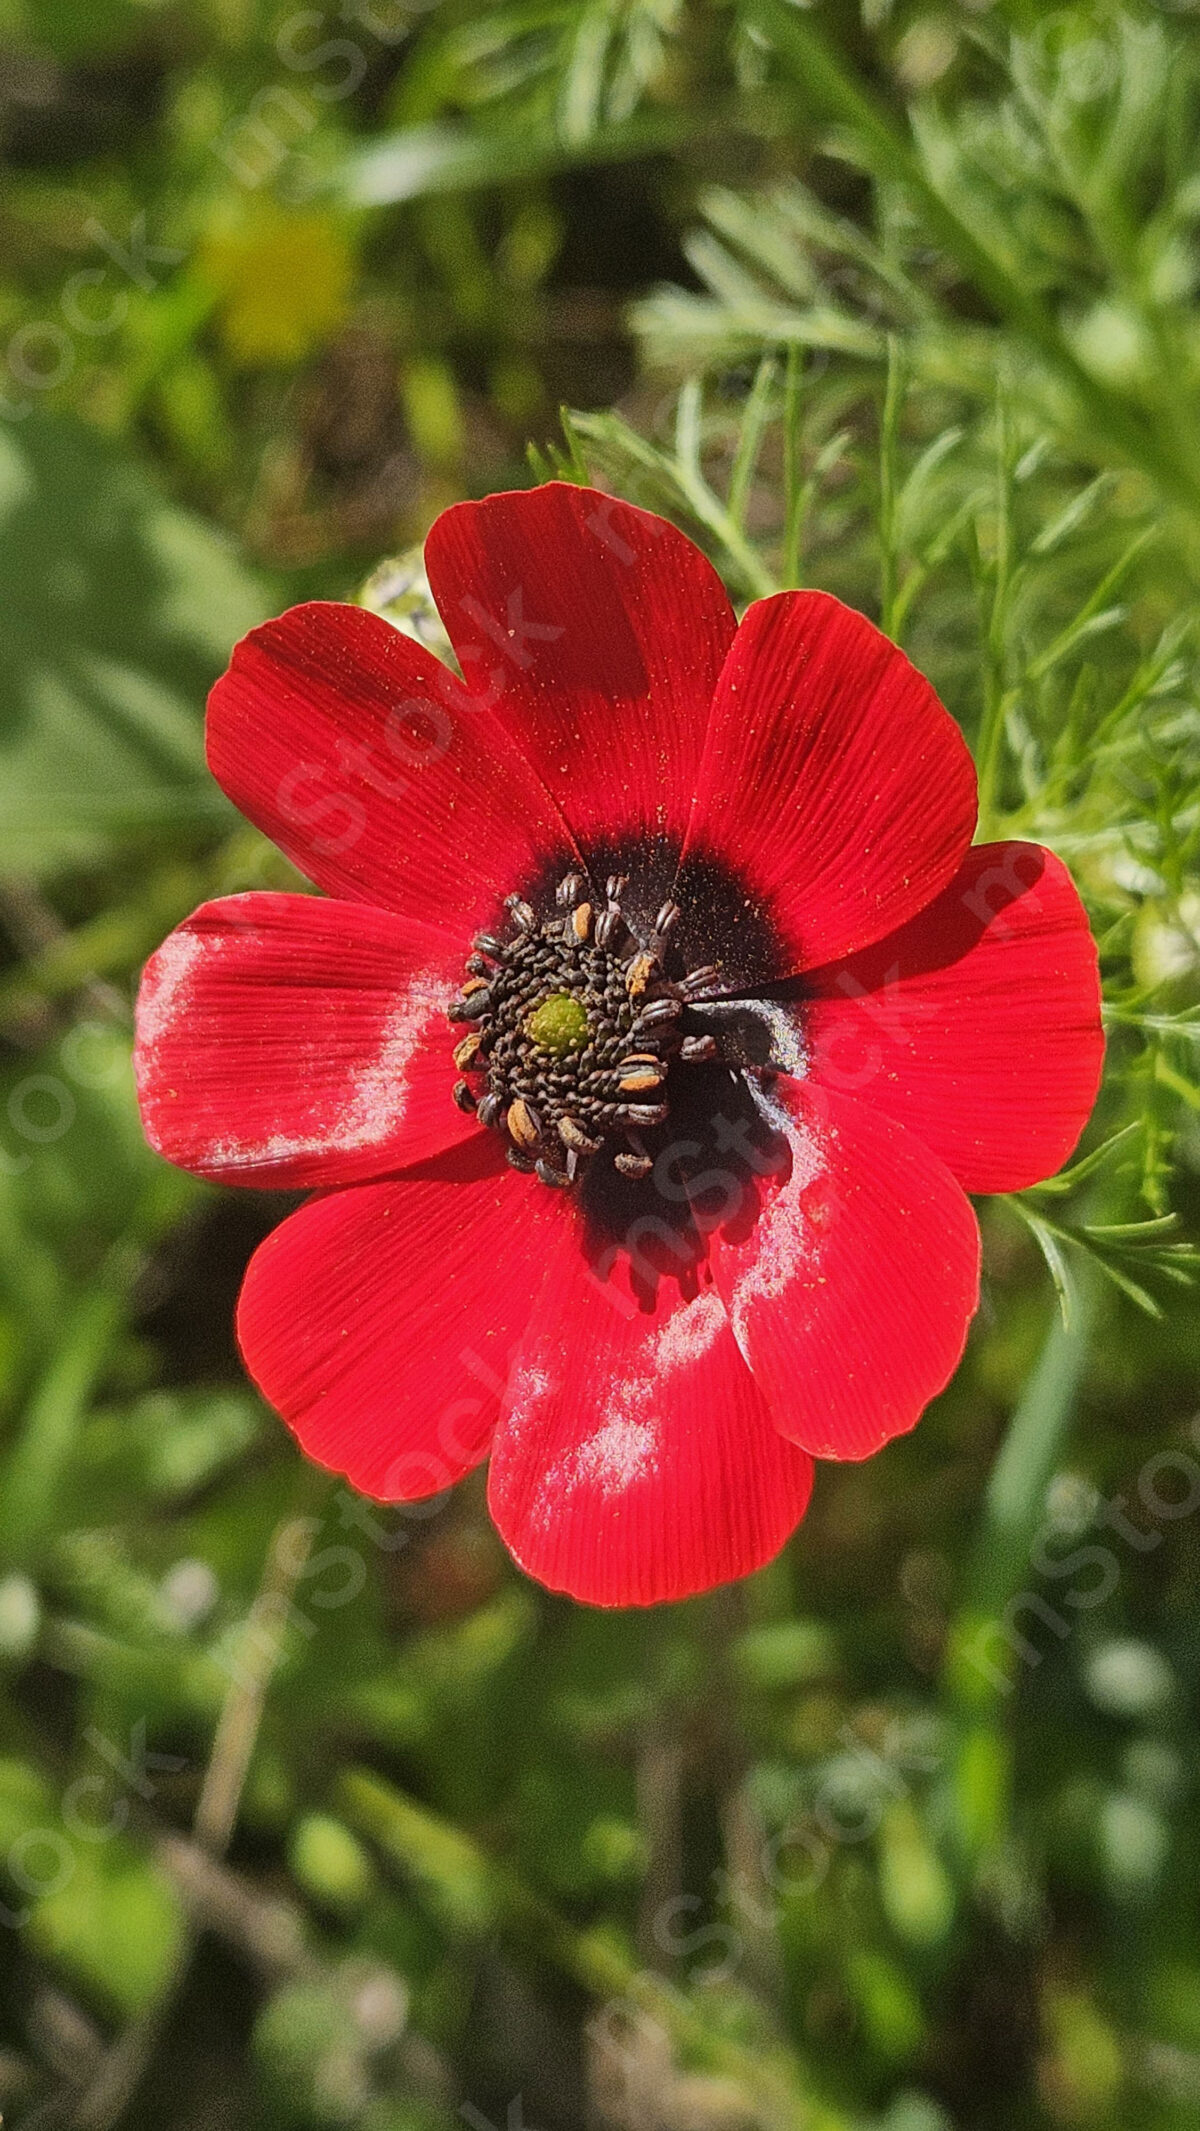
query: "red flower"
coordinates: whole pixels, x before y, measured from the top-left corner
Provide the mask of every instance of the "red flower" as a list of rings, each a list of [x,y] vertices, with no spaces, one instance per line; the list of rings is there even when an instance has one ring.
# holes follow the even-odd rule
[[[859,1459],[911,1426],[957,1365],[978,1292],[979,1230],[965,1193],[1018,1189],[1056,1170],[1075,1144],[1095,1097],[1102,1057],[1095,951],[1070,877],[1050,852],[1021,842],[972,848],[976,781],[965,741],[923,677],[867,620],[820,592],[787,593],[753,604],[740,626],[708,561],[671,525],[595,492],[554,484],[449,509],[429,536],[427,568],[466,683],[379,617],[333,603],[301,606],[245,638],[209,702],[209,763],[226,792],[331,898],[252,893],[204,905],[152,958],[140,993],[137,1062],[146,1132],[164,1155],[203,1175],[262,1187],[323,1187],[267,1239],[249,1266],[237,1322],[247,1368],[311,1455],[378,1499],[415,1499],[440,1490],[490,1455],[490,1508],[516,1560],[548,1586],[606,1605],[677,1598],[751,1571],[776,1553],[805,1512],[814,1455]]]

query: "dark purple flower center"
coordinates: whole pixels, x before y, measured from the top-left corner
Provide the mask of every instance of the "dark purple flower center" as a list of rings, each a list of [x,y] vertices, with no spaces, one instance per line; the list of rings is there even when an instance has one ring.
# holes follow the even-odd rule
[[[557,885],[553,913],[543,919],[519,894],[507,898],[511,936],[477,935],[463,993],[449,1008],[450,1020],[470,1026],[453,1053],[461,1075],[453,1093],[461,1108],[475,1110],[483,1124],[507,1135],[509,1162],[555,1186],[571,1185],[592,1156],[608,1145],[618,1171],[634,1179],[649,1175],[654,1159],[644,1135],[667,1122],[678,1067],[707,1064],[721,1057],[720,1031],[697,1024],[692,1009],[719,993],[722,972],[713,964],[687,969],[674,944],[682,916],[676,901],[663,902],[644,937],[637,936],[621,905],[627,877],[611,875],[601,904],[580,874],[571,871]]]

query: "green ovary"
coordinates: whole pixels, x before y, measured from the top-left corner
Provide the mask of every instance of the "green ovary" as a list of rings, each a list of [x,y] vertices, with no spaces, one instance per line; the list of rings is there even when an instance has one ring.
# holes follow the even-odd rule
[[[570,993],[556,992],[547,996],[531,1011],[525,1023],[526,1035],[540,1048],[558,1056],[583,1048],[588,1039],[589,1025],[586,1011],[581,1001]]]

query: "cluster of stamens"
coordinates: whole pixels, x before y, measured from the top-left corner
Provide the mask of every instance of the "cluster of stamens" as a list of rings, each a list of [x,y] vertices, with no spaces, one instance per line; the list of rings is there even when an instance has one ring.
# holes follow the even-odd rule
[[[711,991],[719,972],[710,965],[677,978],[667,975],[671,939],[682,915],[674,901],[661,906],[648,940],[635,939],[620,906],[627,878],[610,876],[603,906],[594,905],[582,875],[569,872],[557,886],[555,914],[543,922],[528,902],[515,894],[505,901],[513,932],[507,940],[481,933],[467,962],[468,980],[448,1011],[451,1022],[471,1024],[453,1052],[462,1077],[454,1087],[455,1102],[507,1136],[509,1162],[555,1186],[568,1186],[605,1142],[618,1141],[614,1164],[625,1176],[643,1177],[654,1167],[643,1135],[668,1117],[665,1082],[674,1062],[699,1063],[719,1055],[713,1034],[685,1032],[686,1009]]]

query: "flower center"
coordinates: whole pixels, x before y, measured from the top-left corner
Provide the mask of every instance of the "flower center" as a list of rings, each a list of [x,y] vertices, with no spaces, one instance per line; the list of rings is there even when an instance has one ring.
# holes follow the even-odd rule
[[[585,1005],[575,993],[562,991],[549,994],[528,1016],[525,1023],[526,1034],[537,1047],[554,1054],[565,1055],[581,1049],[586,1045],[590,1026]]]
[[[629,1177],[647,1176],[654,1164],[643,1134],[666,1121],[669,1112],[668,1081],[675,1066],[710,1061],[719,1055],[715,1035],[687,1031],[688,1008],[708,994],[719,974],[711,964],[679,975],[670,972],[671,940],[681,917],[677,903],[664,903],[646,940],[635,938],[620,905],[626,877],[610,877],[603,906],[594,905],[582,876],[569,872],[558,885],[555,912],[543,921],[520,895],[506,899],[513,932],[507,940],[479,934],[467,963],[468,981],[448,1010],[451,1021],[472,1025],[454,1049],[456,1103],[508,1137],[508,1161],[557,1187],[572,1184],[588,1160],[612,1142],[616,1168]]]

